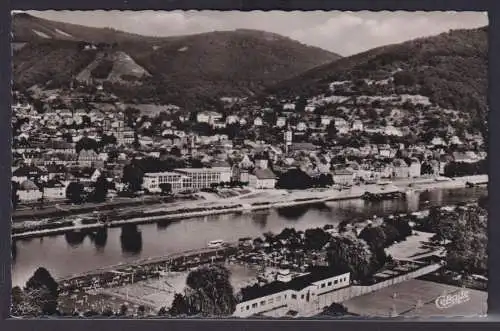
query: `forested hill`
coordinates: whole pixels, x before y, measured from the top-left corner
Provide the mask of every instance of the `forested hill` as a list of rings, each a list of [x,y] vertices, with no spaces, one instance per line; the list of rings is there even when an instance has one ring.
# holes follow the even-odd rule
[[[487,111],[488,27],[477,28],[479,29],[455,30],[435,36],[417,39],[398,44],[385,46],[354,55],[310,70],[293,78],[282,82],[270,88],[265,92],[285,97],[289,97],[297,95],[310,96],[333,93],[330,88],[331,83],[337,81],[382,80],[390,78],[394,79],[395,90],[396,94],[419,94],[429,97],[432,102],[444,108],[460,110],[485,119]],[[369,94],[388,93],[373,86],[362,93]]]
[[[13,40],[16,44],[14,56],[13,74],[15,85],[27,88],[35,84],[52,88],[68,85],[72,79],[96,80],[125,101],[172,103],[182,106],[197,105],[200,101],[228,96],[248,96],[261,91],[266,87],[297,75],[312,68],[339,59],[339,55],[318,48],[305,45],[286,37],[262,31],[250,30],[219,31],[194,35],[171,37],[145,37],[114,30],[85,27],[42,19],[26,14],[17,14],[13,19]]]

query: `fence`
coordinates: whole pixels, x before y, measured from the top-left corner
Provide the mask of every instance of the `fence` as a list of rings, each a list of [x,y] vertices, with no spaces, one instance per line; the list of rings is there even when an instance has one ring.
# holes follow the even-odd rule
[[[441,264],[432,264],[413,271],[372,285],[366,286],[353,285],[345,288],[319,295],[315,301],[304,305],[300,314],[303,317],[318,315],[323,309],[325,307],[329,306],[333,303],[338,303],[385,288],[400,283],[431,273],[441,268]]]

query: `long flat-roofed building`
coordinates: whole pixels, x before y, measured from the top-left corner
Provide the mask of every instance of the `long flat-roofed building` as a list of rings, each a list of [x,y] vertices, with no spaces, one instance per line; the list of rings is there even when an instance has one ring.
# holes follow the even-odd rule
[[[191,168],[175,169],[175,173],[176,172],[183,175],[183,185],[185,189],[189,189],[196,190],[210,187],[214,183],[229,182],[231,178],[231,167],[218,167],[216,168]]]
[[[308,273],[294,277],[290,274],[279,274],[277,280],[262,286],[258,286],[247,288],[242,290],[242,302],[238,303],[235,311],[233,315],[239,317],[247,317],[276,309],[285,307],[289,310],[294,310],[298,311],[301,306],[317,301],[318,296],[350,285],[350,272],[340,273],[325,267],[316,267]]]
[[[161,192],[161,184],[171,184],[171,191],[174,193],[180,191],[184,188],[183,183],[183,175],[179,173],[175,172],[157,172],[155,173],[148,173],[144,174],[143,183],[143,188],[153,193],[157,193]]]

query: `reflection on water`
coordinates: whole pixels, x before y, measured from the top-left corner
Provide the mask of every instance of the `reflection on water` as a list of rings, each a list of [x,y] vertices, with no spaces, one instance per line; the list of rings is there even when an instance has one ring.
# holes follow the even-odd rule
[[[368,203],[362,199],[327,202],[325,206],[283,208],[278,210],[269,210],[240,214],[215,215],[204,218],[196,218],[152,224],[134,225],[108,229],[100,233],[88,234],[90,240],[85,240],[85,233],[71,233],[44,238],[44,240],[22,240],[16,241],[12,272],[12,281],[14,285],[23,285],[39,266],[45,266],[56,278],[87,271],[101,267],[153,256],[158,256],[205,247],[210,240],[220,239],[230,242],[242,237],[257,237],[266,232],[280,233],[285,227],[292,227],[299,231],[331,224],[336,225],[342,221],[351,222],[363,221],[376,215],[380,216],[394,213],[414,211],[436,205],[454,204],[463,201],[472,201],[487,193],[486,188],[468,188],[470,189],[436,191],[432,192],[410,193],[406,201],[399,200]],[[69,243],[73,249],[67,249]]]
[[[11,248],[12,252],[11,253],[12,261],[15,261],[17,256],[17,242],[15,241],[13,242],[12,243]]]
[[[77,247],[81,244],[82,244],[85,238],[86,234],[82,231],[69,231],[71,232],[66,232],[64,235],[67,243],[72,247]]]
[[[108,236],[107,232],[107,228],[99,228],[94,232],[90,234],[91,239],[94,243],[95,246],[97,250],[102,250],[105,248]]]
[[[309,209],[313,208],[318,206],[299,205],[298,206],[294,206],[281,208],[277,208],[277,211],[278,215],[290,221],[295,221],[299,219],[304,216],[307,212]]]
[[[142,250],[142,233],[138,229],[137,225],[133,224],[126,224],[121,229],[121,234],[120,238],[122,250],[125,255],[138,255]]]
[[[267,225],[268,218],[270,214],[269,210],[265,210],[267,211],[257,211],[253,214],[251,216],[252,222],[258,226],[262,229],[265,229]]]

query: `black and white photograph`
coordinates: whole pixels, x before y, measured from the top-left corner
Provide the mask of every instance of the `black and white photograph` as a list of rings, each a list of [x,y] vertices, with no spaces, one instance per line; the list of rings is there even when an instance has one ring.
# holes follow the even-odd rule
[[[11,11],[12,81],[12,210],[11,317],[20,319],[47,318],[187,319],[192,318],[274,319],[314,319],[483,317],[487,314],[488,252],[488,16],[486,12],[378,11],[102,11],[27,11]]]

